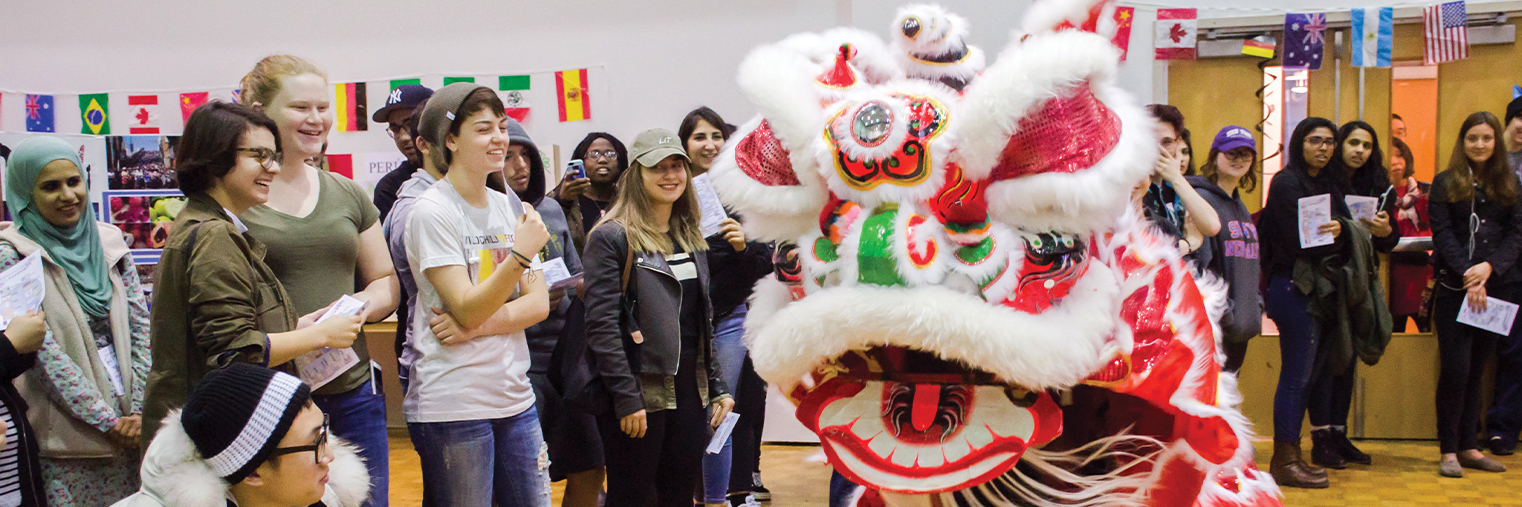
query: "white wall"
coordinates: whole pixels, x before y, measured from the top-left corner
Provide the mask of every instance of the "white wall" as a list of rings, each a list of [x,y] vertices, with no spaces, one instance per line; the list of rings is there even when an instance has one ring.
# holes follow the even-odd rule
[[[629,142],[641,130],[656,127],[675,129],[683,114],[699,105],[710,105],[737,125],[754,112],[733,86],[736,65],[751,47],[797,32],[821,30],[835,25],[836,4],[814,0],[754,0],[723,2],[682,0],[596,1],[457,1],[267,0],[259,2],[208,2],[196,0],[57,1],[8,2],[0,35],[0,90],[15,92],[192,91],[232,87],[260,57],[280,51],[305,56],[321,64],[335,81],[375,80],[423,74],[513,74],[591,67],[593,121],[562,123],[557,122],[552,78],[536,75],[529,99],[535,108],[529,127],[539,144],[559,143],[568,151],[587,131],[606,130]],[[333,133],[330,152],[340,153],[396,150],[382,128],[364,133]],[[371,110],[383,106],[384,90],[371,92]]]
[[[273,0],[237,3],[191,0],[59,1],[10,2],[0,34],[0,91],[42,93],[91,93],[105,91],[198,91],[232,88],[260,57],[280,51],[305,56],[325,67],[333,81],[370,81],[422,75],[497,75],[590,67],[593,121],[565,123],[556,122],[554,84],[550,74],[536,74],[528,99],[535,109],[528,127],[540,145],[558,144],[568,151],[587,131],[606,130],[628,141],[640,130],[656,127],[675,129],[682,115],[698,105],[709,105],[738,125],[755,112],[734,86],[735,67],[751,48],[803,31],[819,31],[842,23],[885,35],[897,8],[910,2],[883,0],[740,0],[724,2],[685,0],[610,1],[606,0],[527,1]],[[971,41],[995,57],[1026,9],[1027,2],[947,0],[943,4],[971,20]],[[1133,33],[1132,61],[1122,66],[1121,85],[1146,99],[1152,94],[1151,23],[1139,21]],[[394,147],[381,128],[364,132],[331,134],[331,153],[393,152]],[[373,110],[383,105],[385,87],[371,85],[369,105]]]

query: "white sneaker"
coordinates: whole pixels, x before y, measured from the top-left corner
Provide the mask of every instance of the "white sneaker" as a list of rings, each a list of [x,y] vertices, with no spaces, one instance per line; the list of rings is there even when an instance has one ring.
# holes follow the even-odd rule
[[[762,507],[761,503],[757,501],[754,495],[747,495],[744,502],[740,504],[736,504],[730,503],[731,507]]]

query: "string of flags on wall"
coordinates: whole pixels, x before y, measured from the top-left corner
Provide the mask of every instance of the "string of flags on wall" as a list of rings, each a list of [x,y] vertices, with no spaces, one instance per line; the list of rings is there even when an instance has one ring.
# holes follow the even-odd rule
[[[0,92],[0,131],[48,133],[71,133],[77,127],[79,133],[96,136],[119,135],[167,135],[181,133],[185,122],[196,108],[212,100],[236,101],[240,90],[223,88],[218,90],[159,93],[109,92],[75,94]],[[423,77],[365,82],[342,82],[334,84],[335,132],[369,131],[369,96],[372,91],[383,90],[388,94],[403,84],[423,84]],[[592,116],[587,68],[552,72],[559,122],[590,120]],[[481,85],[495,86],[505,106],[505,114],[521,122],[527,122],[533,109],[528,99],[533,80],[530,74],[482,77]],[[478,76],[442,76],[442,85],[458,82],[477,82]],[[429,77],[430,85],[439,82]]]
[[[1271,59],[1277,49],[1285,66],[1319,70],[1325,52],[1327,21],[1326,12],[1285,13],[1282,47],[1272,37],[1261,36],[1243,41],[1242,54]],[[1423,6],[1424,64],[1429,65],[1466,59],[1469,55],[1466,2],[1458,0]],[[1393,46],[1394,16],[1392,7],[1350,8],[1352,65],[1360,67],[1390,67]],[[1198,10],[1159,8],[1155,30],[1155,58],[1160,60],[1195,59],[1198,36]],[[1116,23],[1125,27],[1128,36],[1130,21],[1134,16],[1133,7],[1116,8]],[[1125,52],[1126,39],[1117,38],[1116,43]]]

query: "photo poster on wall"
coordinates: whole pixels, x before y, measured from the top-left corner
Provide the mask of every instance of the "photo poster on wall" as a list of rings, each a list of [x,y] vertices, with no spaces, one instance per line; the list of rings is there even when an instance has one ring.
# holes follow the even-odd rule
[[[107,163],[105,174],[106,188],[100,201],[105,212],[101,214],[101,219],[119,227],[135,261],[139,266],[156,265],[171,231],[174,219],[185,204],[185,198],[178,188],[178,182],[171,168],[178,136],[145,135],[105,136]]]

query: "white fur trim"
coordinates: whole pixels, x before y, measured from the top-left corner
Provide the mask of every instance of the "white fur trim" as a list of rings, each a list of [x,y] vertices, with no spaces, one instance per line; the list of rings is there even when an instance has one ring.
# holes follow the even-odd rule
[[[937,221],[933,215],[922,213],[918,206],[901,206],[894,220],[893,241],[891,253],[895,257],[897,270],[901,278],[911,286],[936,285],[942,283],[954,259],[949,258],[957,246],[945,237],[943,225]],[[924,268],[917,267],[910,258],[910,245],[928,247],[933,244],[936,252],[928,264]],[[913,236],[909,236],[909,221],[916,216],[925,220],[916,227]]]
[[[1094,87],[1095,95],[1119,116],[1122,126],[1121,135],[1115,148],[1092,167],[1069,174],[1047,173],[996,182],[990,185],[986,194],[991,213],[996,219],[1034,230],[1048,229],[1064,232],[1083,232],[1104,230],[1126,211],[1130,204],[1130,193],[1135,184],[1150,173],[1158,154],[1156,140],[1152,128],[1153,122],[1143,109],[1133,106],[1125,92],[1108,85]]]
[[[963,44],[968,34],[968,23],[966,19],[950,12],[936,4],[916,4],[900,8],[889,29],[895,48],[917,54],[933,56],[943,54]],[[918,19],[921,28],[913,39],[904,35],[901,28],[905,19],[911,17]]]
[[[117,504],[126,506],[155,505],[178,507],[225,507],[229,486],[204,461],[183,428],[180,410],[172,410],[164,420],[161,428],[146,450],[141,471],[142,488],[139,492]],[[353,446],[335,437],[330,437],[328,448],[335,458],[329,465],[329,481],[323,502],[338,501],[333,507],[358,507],[368,496],[370,488],[368,470]]]
[[[866,83],[858,83],[857,87],[879,83],[903,76],[884,44],[876,36],[858,29],[841,27],[821,33],[806,33],[794,35],[778,43],[756,48],[739,64],[738,83],[748,99],[770,123],[785,147],[791,152],[798,152],[817,137],[822,130],[824,118],[820,114],[823,99],[834,98],[840,93],[817,84],[816,78],[833,67],[841,44],[851,44],[857,51],[852,63]]]
[[[905,71],[908,76],[922,79],[937,80],[943,76],[951,76],[969,82],[986,68],[986,55],[980,48],[973,46],[968,46],[966,55],[961,59],[955,62],[945,63],[926,61],[905,53],[898,54],[899,64]]]
[[[1033,36],[1026,40],[1012,42],[986,70],[965,90],[959,110],[962,116],[957,120],[959,128],[965,131],[958,149],[959,158],[968,177],[975,180],[986,177],[997,162],[1010,137],[1017,129],[1019,120],[1034,112],[1047,100],[1084,81],[1107,82],[1117,68],[1116,59],[1118,54],[1109,41],[1092,34],[1073,31]]]
[[[1089,12],[1094,5],[1108,0],[1038,0],[1035,4],[1028,8],[1023,17],[1022,28],[1023,33],[1035,34],[1052,31],[1056,26],[1066,22],[1070,23],[1076,27],[1081,25],[1087,20]],[[1101,13],[1101,20],[1113,18],[1105,14],[1112,14],[1114,8],[1112,4]],[[1114,34],[1113,27],[1109,33],[1101,31],[1099,33],[1106,36]]]
[[[818,227],[818,212],[828,200],[828,192],[814,167],[815,159],[806,151],[789,151],[789,161],[800,184],[795,186],[771,186],[755,181],[737,165],[735,151],[738,141],[726,145],[710,170],[712,182],[722,201],[746,217],[745,228],[750,237],[765,240],[790,240]],[[763,118],[756,116],[734,132],[734,139],[742,139],[758,128]]]
[[[825,139],[825,131],[821,130],[813,147],[817,171],[831,191],[842,198],[857,202],[867,209],[875,208],[878,204],[896,201],[920,201],[932,198],[946,182],[946,164],[950,160],[952,150],[958,143],[957,110],[957,97],[950,89],[939,83],[906,79],[850,94],[842,103],[829,109],[828,117],[832,117],[842,109],[846,109],[846,115],[852,115],[859,104],[876,101],[887,104],[894,113],[894,125],[888,141],[870,149],[853,147],[854,154],[863,155],[870,154],[874,158],[886,157],[900,149],[907,132],[907,108],[900,99],[892,98],[891,94],[925,96],[939,102],[946,110],[945,124],[939,134],[926,144],[930,174],[924,182],[908,187],[885,183],[868,190],[858,190],[847,185],[837,172],[834,153]],[[854,143],[853,139],[841,144],[842,150]]]
[[[1060,305],[1039,315],[1026,314],[941,287],[887,288],[868,286],[831,287],[786,306],[756,327],[750,348],[757,372],[765,379],[780,384],[784,393],[819,364],[852,350],[862,350],[877,346],[902,346],[936,353],[943,359],[961,362],[1034,390],[1070,386],[1081,381],[1109,360],[1101,351],[1106,338],[1117,327],[1120,297],[1114,274],[1107,266],[1095,264]]]

